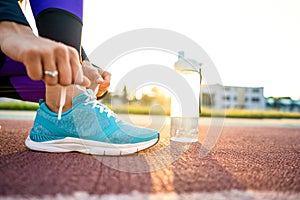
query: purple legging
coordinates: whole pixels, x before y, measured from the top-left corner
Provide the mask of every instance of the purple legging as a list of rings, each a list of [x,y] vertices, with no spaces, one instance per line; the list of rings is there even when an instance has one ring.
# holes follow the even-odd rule
[[[1,82],[4,82],[10,85],[1,87],[1,90],[8,90],[0,93],[1,95],[10,93],[9,97],[13,96],[13,97],[21,99],[27,101],[37,102],[41,99],[45,99],[45,85],[43,81],[34,81],[30,79],[27,75],[25,67],[22,63],[14,61],[7,56],[5,62],[0,68],[0,72]],[[30,0],[32,11],[36,20],[38,15],[44,11],[51,9],[58,9],[70,13],[78,18],[81,24],[82,22],[82,16],[83,0]],[[81,41],[76,41],[79,43],[74,45],[75,49],[79,49],[82,47],[78,47]],[[64,34],[65,30],[57,30],[63,34]],[[49,36],[50,39],[56,39],[54,34],[54,37]],[[81,27],[77,29],[80,30],[79,34],[81,35]],[[16,93],[15,95],[11,95],[12,93]],[[63,40],[59,42],[64,42]],[[40,33],[39,26],[38,28]]]

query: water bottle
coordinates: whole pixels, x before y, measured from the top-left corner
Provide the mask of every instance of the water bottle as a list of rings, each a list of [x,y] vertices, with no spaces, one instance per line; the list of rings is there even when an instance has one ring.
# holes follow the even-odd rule
[[[188,105],[181,105],[180,99],[176,98],[173,95],[171,98],[171,107],[170,114],[171,118],[170,137],[171,141],[182,142],[198,142],[198,124],[200,108],[200,94],[201,72],[201,64],[194,60],[184,58],[184,52],[180,51],[178,54],[178,61],[174,65],[174,69],[183,79],[182,80],[188,83],[189,91],[188,95],[184,96],[185,100],[184,102],[193,102]],[[189,109],[186,109],[185,112],[182,110],[188,106]]]

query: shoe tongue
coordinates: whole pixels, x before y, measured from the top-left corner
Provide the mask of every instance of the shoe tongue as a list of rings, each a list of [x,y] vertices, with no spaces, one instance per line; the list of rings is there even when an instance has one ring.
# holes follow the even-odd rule
[[[85,102],[88,97],[87,95],[83,93],[84,94],[80,94],[72,99],[72,102],[73,106],[74,106],[83,102]]]
[[[85,93],[80,94],[72,99],[72,102],[73,106],[77,104],[79,104],[83,102],[86,102],[87,99],[92,98],[93,98],[93,94],[94,95],[92,90],[88,89],[87,89]]]

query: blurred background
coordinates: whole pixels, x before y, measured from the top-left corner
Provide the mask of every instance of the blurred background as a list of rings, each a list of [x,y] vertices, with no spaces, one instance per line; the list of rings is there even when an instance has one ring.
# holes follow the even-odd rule
[[[166,0],[162,1],[156,0],[148,1],[132,0],[128,1],[114,0],[107,1],[88,0],[84,2],[83,32],[82,43],[87,54],[91,54],[97,47],[107,40],[121,33],[142,28],[158,28],[171,30],[184,35],[200,45],[213,61],[221,77],[227,95],[218,97],[218,85],[210,86],[202,85],[203,105],[208,107],[264,110],[273,109],[284,111],[300,111],[300,82],[299,73],[300,61],[299,57],[300,49],[300,1],[296,0],[212,0],[208,1],[202,0]],[[115,91],[115,87],[126,73],[138,66],[149,64],[160,64],[172,68],[177,59],[176,56],[161,52],[148,51],[146,52],[138,52],[124,56],[107,68],[112,74],[110,93],[107,98],[124,96],[125,90],[127,100],[146,102],[167,102],[170,96],[165,89],[154,86],[149,86],[141,88],[132,95],[132,88],[124,83],[123,91]],[[26,17],[34,27],[34,21],[31,15],[30,6],[26,6]],[[211,92],[206,91],[206,87],[212,87]]]

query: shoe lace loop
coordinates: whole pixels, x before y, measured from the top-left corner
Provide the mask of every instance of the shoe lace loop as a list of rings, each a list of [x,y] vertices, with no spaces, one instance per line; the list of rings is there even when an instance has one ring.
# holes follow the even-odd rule
[[[99,112],[102,114],[104,111],[106,114],[107,118],[109,118],[112,116],[114,117],[116,122],[120,121],[120,118],[111,110],[104,105],[97,101],[96,97],[96,93],[90,89],[87,89],[78,85],[76,85],[76,87],[84,92],[88,97],[86,100],[85,106],[92,104],[92,108],[96,108],[95,107],[99,108]],[[66,95],[66,87],[62,87],[61,89],[60,100],[60,104],[58,114],[58,120],[61,120],[62,110],[63,106],[65,105]]]

